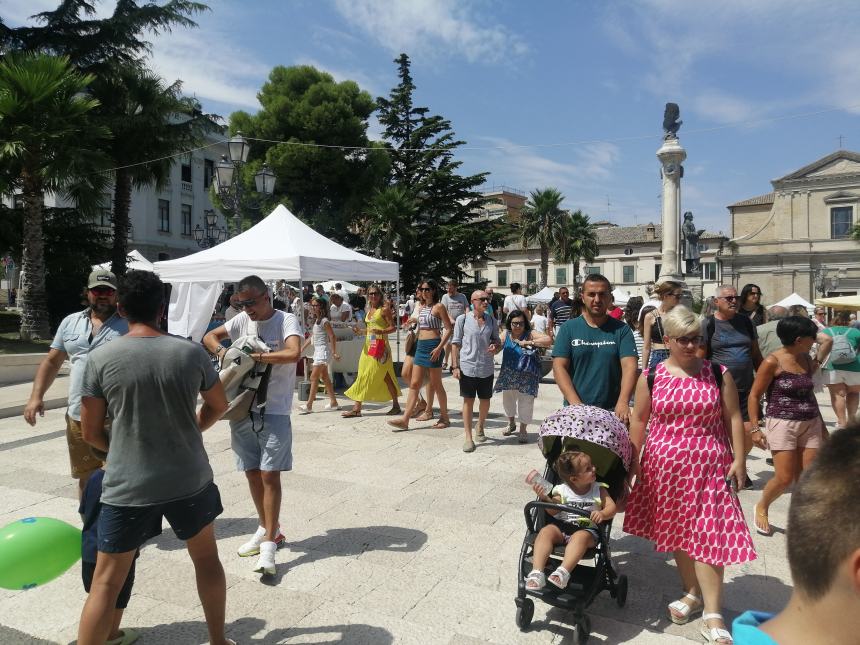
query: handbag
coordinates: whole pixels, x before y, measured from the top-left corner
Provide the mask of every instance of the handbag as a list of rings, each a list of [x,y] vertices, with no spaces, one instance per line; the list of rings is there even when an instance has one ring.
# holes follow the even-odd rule
[[[367,353],[369,356],[381,362],[384,362],[385,353],[385,340],[381,338],[375,338],[370,344]]]
[[[405,352],[408,356],[412,352],[416,345],[417,341],[417,337],[414,331],[410,330],[406,335],[405,344]]]
[[[540,354],[538,348],[521,348],[521,352],[517,364],[517,370],[540,378],[541,376]]]

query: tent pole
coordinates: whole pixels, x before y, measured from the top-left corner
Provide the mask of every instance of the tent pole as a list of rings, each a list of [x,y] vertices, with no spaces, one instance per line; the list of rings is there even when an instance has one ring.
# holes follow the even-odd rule
[[[397,337],[397,362],[401,362],[400,349],[400,322],[399,307],[400,287],[399,270],[398,275],[396,283],[396,308],[395,313],[396,317]]]

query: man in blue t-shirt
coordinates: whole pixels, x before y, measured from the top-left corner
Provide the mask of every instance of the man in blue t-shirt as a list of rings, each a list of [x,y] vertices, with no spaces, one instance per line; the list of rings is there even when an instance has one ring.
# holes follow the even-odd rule
[[[860,424],[835,432],[822,446],[793,489],[786,530],[787,555],[793,584],[792,594],[786,607],[776,615],[748,610],[733,622],[733,636],[735,645],[804,645],[808,644],[855,645],[860,633],[860,528],[854,508],[860,495],[860,479],[856,475],[860,470]],[[760,602],[766,602],[768,598],[760,596]]]
[[[625,424],[629,419],[629,404],[635,385],[637,373],[637,354],[631,329],[624,323],[610,317],[607,312],[611,299],[612,288],[607,278],[599,274],[592,274],[586,277],[582,290],[582,297],[584,306],[582,315],[566,322],[558,330],[553,347],[553,373],[555,380],[565,399],[565,404],[587,404],[613,411]]]

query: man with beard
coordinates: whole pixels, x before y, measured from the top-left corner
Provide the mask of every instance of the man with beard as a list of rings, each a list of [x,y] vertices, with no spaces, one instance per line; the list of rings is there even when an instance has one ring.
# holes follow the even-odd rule
[[[607,278],[599,274],[590,274],[585,279],[582,290],[583,310],[581,316],[568,320],[557,330],[553,347],[553,375],[567,405],[586,404],[613,411],[626,424],[629,420],[629,404],[637,378],[637,355],[632,330],[623,322],[610,317],[608,313],[612,288]]]
[[[64,361],[68,359],[71,365],[69,382],[68,405],[66,416],[66,432],[71,468],[71,476],[78,480],[78,493],[80,497],[91,474],[104,463],[94,456],[89,445],[82,440],[80,418],[81,386],[88,355],[94,349],[128,332],[128,324],[117,312],[117,279],[111,271],[98,270],[92,272],[87,283],[87,297],[89,305],[84,311],[68,315],[60,324],[48,353],[39,366],[34,382],[32,392],[24,410],[24,418],[29,425],[35,426],[37,416],[44,416],[43,397],[54,381]]]

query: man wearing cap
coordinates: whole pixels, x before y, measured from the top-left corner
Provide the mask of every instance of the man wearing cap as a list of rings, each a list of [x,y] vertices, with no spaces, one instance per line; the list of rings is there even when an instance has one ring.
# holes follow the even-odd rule
[[[81,389],[88,354],[92,349],[128,332],[128,323],[117,314],[117,279],[111,271],[97,270],[90,273],[87,285],[87,297],[89,306],[81,312],[70,314],[60,323],[48,353],[39,366],[34,382],[32,392],[24,410],[24,418],[29,425],[35,426],[37,414],[44,417],[43,397],[55,379],[64,361],[68,359],[71,365],[68,392],[68,407],[66,413],[66,430],[72,477],[78,480],[79,498],[91,474],[104,464],[91,453],[90,446],[82,440],[80,419]]]

